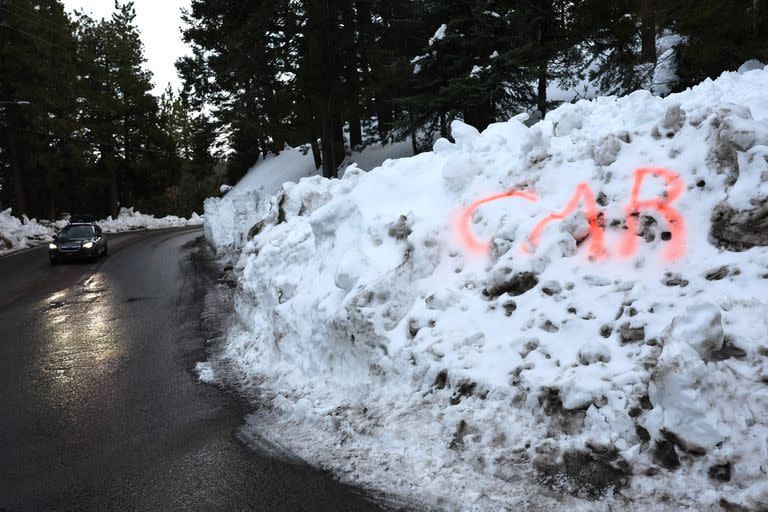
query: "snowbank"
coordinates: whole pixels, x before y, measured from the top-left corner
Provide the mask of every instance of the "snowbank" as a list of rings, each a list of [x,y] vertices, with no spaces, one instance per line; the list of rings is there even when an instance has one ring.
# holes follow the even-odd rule
[[[416,497],[444,507],[565,506],[567,499],[542,488],[568,489],[586,499],[607,495],[651,505],[666,501],[696,507],[739,506],[754,510],[768,503],[768,151],[768,68],[710,79],[693,89],[661,99],[645,91],[560,106],[531,128],[521,118],[489,126],[482,134],[462,123],[452,125],[455,144],[439,139],[432,152],[388,162],[366,174],[352,164],[339,181],[313,177],[284,185],[278,198],[259,202],[238,265],[237,323],[229,334],[218,378],[235,378],[243,388],[259,393],[272,409],[250,420],[289,440],[289,449],[345,479]],[[474,212],[463,209],[475,202],[512,189],[525,194],[480,204]],[[573,212],[563,212],[577,190],[581,192]]]
[[[20,219],[11,215],[11,208],[0,212],[0,255],[6,254],[15,251],[50,241],[57,230],[57,225],[46,221],[39,222],[35,219],[30,219],[25,216]]]
[[[317,175],[319,171],[315,168],[312,154],[304,148],[287,148],[278,155],[272,155],[254,165],[242,179],[234,186],[222,186],[223,197],[207,199],[204,204],[205,230],[206,239],[219,254],[237,255],[254,224],[267,214],[270,198],[279,192],[283,183],[296,182],[302,178]],[[393,144],[370,146],[359,152],[355,152],[346,158],[345,164],[357,163],[362,169],[372,169],[387,159],[400,157],[412,154],[410,143],[402,142]]]
[[[254,166],[248,172],[235,186],[223,188],[224,196],[219,198],[209,198],[204,201],[205,238],[219,254],[232,254],[241,248],[249,229],[262,217],[266,214],[269,197],[276,193],[284,182],[298,180],[299,178],[316,174],[313,158],[311,152],[304,153],[300,148],[289,148],[276,155],[271,155]]]
[[[11,215],[11,208],[0,212],[0,255],[5,254],[51,241],[57,232],[67,224],[67,220],[53,221],[29,219],[25,216],[19,219]],[[96,222],[105,232],[110,233],[146,229],[156,229],[197,225],[203,224],[203,218],[195,213],[188,219],[172,216],[158,218],[137,212],[132,208],[121,208],[118,216],[113,220],[111,216]]]
[[[104,232],[111,233],[147,229],[156,229],[180,227],[199,225],[203,224],[204,218],[195,213],[188,219],[175,216],[168,216],[156,218],[152,215],[142,214],[141,212],[137,212],[132,208],[121,208],[115,220],[110,216],[103,220],[97,222]]]

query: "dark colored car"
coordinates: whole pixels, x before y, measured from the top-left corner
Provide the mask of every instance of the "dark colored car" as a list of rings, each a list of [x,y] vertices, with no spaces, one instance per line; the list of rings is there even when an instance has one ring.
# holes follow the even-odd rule
[[[65,259],[86,258],[96,258],[107,254],[107,242],[100,227],[94,223],[71,223],[62,229],[56,236],[54,240],[49,246],[49,257],[52,264],[55,264]]]

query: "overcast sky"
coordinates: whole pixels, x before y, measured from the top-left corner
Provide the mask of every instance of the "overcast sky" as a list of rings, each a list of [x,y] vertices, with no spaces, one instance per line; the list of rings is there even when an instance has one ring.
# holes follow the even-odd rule
[[[181,9],[189,7],[191,0],[134,0],[136,15],[136,22],[140,30],[147,61],[146,65],[153,74],[154,92],[159,95],[169,82],[178,90],[180,84],[174,65],[177,58],[189,52],[181,37]],[[83,10],[96,19],[110,16],[114,8],[114,0],[63,0],[65,7],[71,12],[75,10]]]

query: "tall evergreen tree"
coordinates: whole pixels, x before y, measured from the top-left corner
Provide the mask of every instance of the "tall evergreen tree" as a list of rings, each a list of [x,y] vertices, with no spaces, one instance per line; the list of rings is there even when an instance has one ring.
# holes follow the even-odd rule
[[[135,24],[132,4],[116,4],[113,17],[97,21],[84,16],[72,20],[58,0],[0,0],[0,172],[0,204],[13,206],[15,213],[49,217],[63,211],[83,211],[98,214],[116,213],[118,204],[137,205],[162,213],[164,192],[182,181],[188,168],[199,172],[200,166],[214,167],[209,157],[198,151],[189,156],[181,156],[175,151],[174,136],[160,119],[157,101],[151,94],[150,74],[143,69],[142,47]],[[188,214],[194,207],[187,201],[184,207]],[[29,101],[24,105],[15,104],[16,99]],[[206,154],[210,142],[205,138]],[[199,140],[201,128],[194,134]]]
[[[151,95],[151,74],[142,68],[144,62],[143,51],[135,21],[135,13],[132,1],[121,5],[116,3],[111,19],[96,21],[81,15],[79,31],[80,49],[81,89],[86,99],[83,103],[83,117],[89,136],[98,142],[96,164],[99,169],[98,182],[109,184],[109,211],[116,216],[120,206],[132,203],[137,195],[147,195],[158,189],[163,190],[166,181],[174,179],[168,169],[157,173],[157,167],[163,164],[162,156],[172,150],[159,127],[156,98]]]
[[[447,123],[453,118],[460,117],[479,129],[484,129],[490,122],[507,117],[510,112],[518,112],[531,103],[535,93],[532,87],[538,64],[532,52],[539,50],[537,44],[529,37],[526,22],[523,17],[518,15],[510,2],[477,0],[449,3],[428,0],[422,3],[422,19],[433,21],[434,33],[426,42],[421,54],[412,59],[413,71],[408,90],[401,101],[411,114],[411,132],[426,126],[439,126],[440,135],[447,136]]]
[[[680,77],[679,88],[689,87],[708,77],[714,78],[724,71],[736,69],[748,59],[760,59],[764,62],[768,61],[768,3],[764,0],[734,0],[727,2],[711,0],[673,0],[666,5],[665,14],[669,23],[673,30],[685,37],[685,41],[679,45],[679,63],[678,70]]]
[[[4,178],[3,189],[13,189],[13,205],[17,215],[33,212],[52,215],[56,205],[56,196],[66,184],[65,175],[78,167],[80,160],[79,150],[67,142],[66,135],[77,131],[76,100],[73,27],[59,0],[3,0],[0,5],[0,64],[0,101],[7,102],[0,105],[0,129],[3,133]],[[29,101],[24,105],[8,103],[17,100]]]

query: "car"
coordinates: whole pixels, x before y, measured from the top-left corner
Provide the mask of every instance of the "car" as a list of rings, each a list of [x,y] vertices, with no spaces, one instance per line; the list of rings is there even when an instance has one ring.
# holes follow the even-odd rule
[[[61,229],[49,246],[49,256],[51,264],[55,264],[66,259],[82,259],[86,258],[93,259],[106,255],[108,251],[106,238],[98,225],[92,222],[86,223],[71,223]]]

